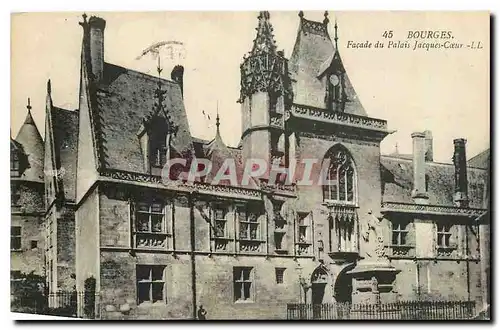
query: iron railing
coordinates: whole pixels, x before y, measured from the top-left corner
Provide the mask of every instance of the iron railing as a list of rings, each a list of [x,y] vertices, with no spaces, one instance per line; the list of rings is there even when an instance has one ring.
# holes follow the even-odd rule
[[[343,303],[321,304],[287,304],[287,319],[292,320],[461,320],[476,318],[475,301],[401,301],[399,302],[383,304],[359,304]]]
[[[96,292],[81,291],[83,292],[71,291],[59,291],[53,292],[46,295],[39,295],[11,296],[11,310],[14,312],[20,312],[36,314],[50,315],[68,317],[75,317],[91,319],[98,318],[100,313],[99,302],[99,296]]]

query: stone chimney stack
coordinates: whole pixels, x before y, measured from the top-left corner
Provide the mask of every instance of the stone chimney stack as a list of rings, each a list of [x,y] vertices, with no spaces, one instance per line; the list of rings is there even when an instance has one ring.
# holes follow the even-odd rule
[[[104,61],[104,32],[106,21],[99,17],[94,16],[90,17],[88,22],[89,28],[89,35],[90,57],[91,64],[92,68],[92,72],[96,81],[98,82],[102,79],[103,75]]]
[[[416,132],[411,135],[413,142],[413,185],[412,196],[416,204],[425,204],[428,200],[428,196],[426,190],[426,185],[425,152],[426,148],[425,137],[425,133]]]
[[[433,139],[432,132],[428,130],[427,130],[424,132],[425,136],[425,161],[428,162],[433,162]]]
[[[180,85],[181,93],[183,96],[183,83],[184,67],[180,65],[176,65],[172,70],[171,75],[171,79]]]
[[[468,207],[468,184],[467,173],[466,144],[466,139],[461,138],[453,140],[454,146],[454,150],[453,161],[455,169],[455,188],[454,201],[457,206],[462,207]]]

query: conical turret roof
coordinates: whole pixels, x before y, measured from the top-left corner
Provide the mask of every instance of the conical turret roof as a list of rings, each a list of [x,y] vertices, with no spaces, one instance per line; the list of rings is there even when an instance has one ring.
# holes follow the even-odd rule
[[[44,179],[43,167],[44,169],[44,144],[41,136],[37,128],[31,113],[31,107],[28,100],[28,112],[25,120],[19,131],[15,141],[22,145],[23,149],[28,161],[28,167],[21,176],[22,180],[42,182]]]

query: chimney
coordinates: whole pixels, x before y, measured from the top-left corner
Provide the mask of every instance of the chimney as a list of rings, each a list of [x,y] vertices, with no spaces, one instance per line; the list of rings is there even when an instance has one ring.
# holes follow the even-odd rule
[[[96,82],[98,82],[102,79],[103,75],[104,61],[104,32],[106,21],[99,17],[93,16],[90,17],[88,22],[89,28],[89,35],[90,57],[92,72],[94,76]]]
[[[416,204],[425,204],[428,200],[428,196],[426,191],[425,154],[425,150],[426,146],[425,141],[425,133],[416,132],[411,135],[413,142],[413,185],[412,196]]]
[[[433,162],[433,141],[432,132],[428,130],[427,129],[424,133],[425,137],[425,161],[428,162]]]
[[[455,188],[454,201],[456,206],[463,207],[468,207],[468,187],[467,170],[466,149],[465,145],[467,141],[463,138],[453,139],[454,146],[454,150],[453,161],[455,169]]]
[[[183,81],[184,67],[180,65],[176,65],[172,70],[171,75],[171,79],[178,84],[179,84],[181,91],[181,95],[183,95]]]

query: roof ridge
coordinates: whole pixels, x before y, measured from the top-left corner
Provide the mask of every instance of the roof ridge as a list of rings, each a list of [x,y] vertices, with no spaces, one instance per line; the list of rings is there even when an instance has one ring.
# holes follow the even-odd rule
[[[160,78],[160,81],[169,83],[173,85],[178,85],[178,83],[172,80],[161,77],[155,76],[129,68],[124,67],[119,65],[107,62],[105,62],[105,65],[109,65],[112,66],[126,70],[131,73],[139,76],[143,76],[143,77],[153,81],[156,83]]]
[[[454,164],[453,163],[449,163],[430,161],[426,161],[425,163],[426,165],[445,166],[454,166]],[[394,155],[391,155],[381,154],[381,157],[386,157],[408,162],[413,162],[413,159],[399,157]],[[467,168],[484,169],[480,167],[467,165]]]

